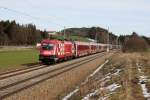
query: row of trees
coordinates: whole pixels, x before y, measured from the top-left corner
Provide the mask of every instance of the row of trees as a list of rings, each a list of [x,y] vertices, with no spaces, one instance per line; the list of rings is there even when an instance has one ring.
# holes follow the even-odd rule
[[[36,26],[32,24],[22,25],[17,24],[15,21],[0,21],[0,45],[32,45],[36,44],[36,43],[41,41],[43,39],[48,38],[48,33],[45,31],[41,31],[36,29]]]
[[[32,24],[20,25],[18,24],[14,21],[0,21],[0,45],[33,45],[39,42],[43,39],[49,38],[48,37],[48,33],[45,31],[41,31],[37,29],[36,30],[36,26]],[[75,36],[74,35],[78,36],[85,37],[97,40],[97,42],[102,43],[107,43],[108,37],[108,30],[104,29],[100,27],[95,27],[87,28],[83,27],[85,28],[69,28],[65,30],[66,36],[68,39],[71,35]],[[117,36],[111,33],[109,33],[109,43],[113,44],[117,44],[118,41],[119,43],[119,44],[123,45],[123,46],[127,44],[127,40],[131,39],[131,36],[129,35],[117,37]],[[138,37],[137,33],[134,32],[132,36],[132,37],[134,36],[133,40],[131,41],[140,41]],[[142,36],[144,37],[140,37],[150,45],[150,38],[146,37]],[[58,34],[62,34],[62,36],[64,32],[63,32],[64,30]],[[131,44],[130,42],[129,44]]]

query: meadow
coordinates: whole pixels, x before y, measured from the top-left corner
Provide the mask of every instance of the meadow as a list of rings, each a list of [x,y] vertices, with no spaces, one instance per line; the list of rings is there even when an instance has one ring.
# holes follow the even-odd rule
[[[22,66],[32,63],[34,63],[38,62],[38,53],[39,51],[35,49],[30,49],[26,50],[15,50],[11,51],[13,50],[9,51],[10,50],[6,51],[0,51],[0,71],[12,69],[21,67]]]

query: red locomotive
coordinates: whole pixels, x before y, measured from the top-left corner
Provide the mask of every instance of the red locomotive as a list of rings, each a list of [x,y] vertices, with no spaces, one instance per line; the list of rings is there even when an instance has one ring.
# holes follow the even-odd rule
[[[43,40],[41,43],[40,51],[39,60],[45,63],[46,62],[55,62],[63,60],[72,59],[72,58],[84,56],[100,52],[105,51],[106,51],[108,45],[106,44],[95,43],[81,42],[76,41],[74,42],[69,41],[53,40]]]

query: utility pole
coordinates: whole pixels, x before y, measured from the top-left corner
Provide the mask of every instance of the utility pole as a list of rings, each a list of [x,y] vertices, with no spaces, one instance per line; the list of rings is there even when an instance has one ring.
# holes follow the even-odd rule
[[[108,30],[107,39],[107,52],[109,52],[109,28],[108,26]]]
[[[96,26],[95,33],[95,40],[97,44],[97,28]]]
[[[119,40],[118,42],[119,38],[117,35],[116,42],[117,50],[119,47]]]

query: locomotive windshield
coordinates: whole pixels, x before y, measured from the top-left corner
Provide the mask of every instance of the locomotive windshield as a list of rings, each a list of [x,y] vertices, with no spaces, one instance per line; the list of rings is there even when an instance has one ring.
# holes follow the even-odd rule
[[[53,50],[54,46],[53,44],[43,44],[42,47],[43,50]]]

